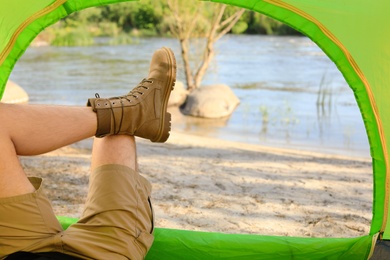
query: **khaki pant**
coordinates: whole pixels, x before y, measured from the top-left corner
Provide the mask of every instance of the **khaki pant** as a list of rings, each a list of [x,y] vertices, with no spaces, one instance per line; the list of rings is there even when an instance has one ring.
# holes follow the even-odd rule
[[[153,215],[150,202],[151,185],[148,181],[130,168],[119,165],[105,165],[98,168],[91,174],[89,192],[83,214],[80,220],[64,231],[54,215],[52,208],[41,187],[42,180],[38,178],[29,178],[36,189],[35,193],[0,199],[0,259],[4,259],[8,255],[16,251],[45,252],[55,251],[86,259],[143,259],[153,242]]]

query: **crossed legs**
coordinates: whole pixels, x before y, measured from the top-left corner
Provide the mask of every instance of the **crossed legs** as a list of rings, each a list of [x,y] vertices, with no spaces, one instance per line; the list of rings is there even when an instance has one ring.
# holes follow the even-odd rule
[[[49,252],[53,251],[88,259],[143,259],[153,242],[153,217],[150,200],[151,184],[137,173],[136,148],[134,135],[156,142],[165,142],[169,136],[170,126],[170,114],[166,111],[168,100],[176,79],[176,62],[172,51],[166,47],[154,52],[152,59],[148,77],[126,95],[107,99],[97,96],[88,100],[87,107],[75,107],[28,105],[16,105],[0,104],[0,260],[17,251],[40,252]],[[89,192],[81,219],[64,231],[58,222],[48,201],[41,188],[42,179],[36,178],[28,178],[18,160],[18,155],[36,155],[48,152],[94,135],[101,138],[94,141],[92,156]]]
[[[153,226],[152,212],[149,198],[151,190],[149,182],[137,173],[137,162],[135,137],[126,135],[117,135],[100,138],[95,138],[92,153],[90,187],[85,210],[79,222],[63,231],[56,219],[49,203],[41,192],[40,181],[28,178],[19,162],[18,155],[38,155],[92,136],[96,130],[96,116],[90,108],[78,107],[10,105],[0,103],[0,145],[1,149],[0,166],[0,258],[17,251],[43,252],[54,251],[65,253],[78,257],[89,258],[125,259],[129,258],[142,259],[153,242],[152,230]],[[19,204],[25,211],[25,215],[10,211],[4,214],[5,209],[15,201],[27,201],[25,205]],[[25,234],[17,233],[20,226],[27,227]],[[41,218],[40,224],[33,221]]]

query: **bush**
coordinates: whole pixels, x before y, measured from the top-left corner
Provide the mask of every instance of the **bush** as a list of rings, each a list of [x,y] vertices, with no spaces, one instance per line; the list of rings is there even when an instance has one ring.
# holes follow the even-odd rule
[[[125,33],[122,33],[117,36],[111,39],[109,42],[110,45],[125,45],[134,44],[135,42],[133,38],[129,34]]]
[[[79,27],[75,28],[71,27],[64,27],[66,28],[62,28],[55,30],[55,37],[51,44],[55,46],[86,46],[93,45],[94,41],[92,35],[89,33],[87,28],[83,27]]]
[[[234,26],[232,29],[232,33],[235,34],[240,34],[244,33],[247,29],[248,28],[248,24],[244,21],[238,21]]]
[[[173,18],[170,14],[167,6],[163,1],[157,0],[142,0],[136,3],[130,2],[125,2],[97,7],[89,8],[85,10],[72,14],[43,32],[42,38],[53,45],[62,46],[89,45],[94,44],[93,38],[102,36],[109,37],[114,37],[111,44],[127,44],[132,43],[133,39],[129,36],[121,33],[129,33],[134,36],[159,36],[163,35],[173,37],[170,27],[174,24]],[[235,34],[240,34],[244,33],[251,34],[295,35],[300,33],[286,25],[262,14],[252,11],[246,11],[240,19],[232,29],[231,32]],[[192,33],[192,37],[205,37],[209,29],[212,18],[214,15],[215,3],[203,2],[201,3],[206,6],[198,19]],[[193,17],[196,0],[185,2],[182,11],[189,12],[186,18],[190,21]],[[228,6],[225,16],[234,13],[237,8]],[[182,22],[184,25],[189,22],[187,20]]]

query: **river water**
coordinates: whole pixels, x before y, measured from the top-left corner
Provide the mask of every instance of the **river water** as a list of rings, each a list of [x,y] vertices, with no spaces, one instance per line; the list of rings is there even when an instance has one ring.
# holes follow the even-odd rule
[[[240,36],[226,36],[217,43],[217,56],[202,84],[224,83],[230,86],[242,102],[228,120],[183,120],[174,124],[174,128],[194,134],[205,135],[218,138],[269,146],[308,150],[352,156],[369,157],[369,146],[362,118],[351,90],[334,64],[310,39],[304,37]],[[85,105],[86,100],[97,92],[102,96],[122,95],[139,82],[147,73],[152,52],[162,46],[168,46],[176,53],[178,64],[178,80],[184,80],[179,47],[177,40],[165,38],[137,39],[134,45],[120,46],[61,47],[30,47],[15,66],[10,78],[23,87],[29,94],[31,103],[78,105]],[[326,94],[319,94],[320,89]]]

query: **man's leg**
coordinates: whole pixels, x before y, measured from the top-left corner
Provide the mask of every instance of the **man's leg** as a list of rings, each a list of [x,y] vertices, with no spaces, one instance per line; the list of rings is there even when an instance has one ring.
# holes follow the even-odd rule
[[[24,105],[4,104],[0,103],[0,118],[2,134],[12,140],[15,150],[18,155],[35,155],[45,153],[94,135],[96,131],[97,125],[96,114],[90,108],[86,107],[56,106],[32,105]]]
[[[120,135],[115,136],[110,136],[103,138],[95,138],[93,146],[92,154],[91,169],[92,172],[99,167],[103,165],[112,164],[117,164],[126,166],[134,170],[134,171],[138,171],[137,162],[136,147],[135,138],[132,136]]]
[[[0,164],[0,198],[14,196],[32,192],[35,190],[28,180],[19,162],[17,155],[35,155],[45,153],[94,135],[97,125],[96,115],[89,107],[73,107],[51,106],[29,105],[13,105],[0,103],[0,145],[1,149]]]
[[[88,100],[88,105],[93,108],[73,107],[17,105],[0,104],[0,147],[2,151],[0,158],[0,242],[1,247],[0,258],[13,252],[21,250],[43,252],[53,250],[62,251],[60,235],[61,228],[53,213],[50,204],[40,188],[41,180],[37,178],[28,180],[18,160],[17,155],[36,155],[50,151],[94,135],[101,137],[119,134],[135,135],[156,142],[163,142],[169,137],[170,123],[170,116],[166,111],[167,103],[176,78],[176,65],[173,53],[167,48],[162,48],[153,55],[148,78],[144,80],[134,89],[124,96],[107,99],[98,97]],[[107,137],[96,142],[93,163],[94,172],[91,176],[91,190],[84,215],[78,224],[69,229],[68,238],[73,230],[87,228],[86,232],[78,232],[70,241],[76,248],[81,246],[81,251],[70,249],[64,251],[83,253],[84,248],[95,248],[94,258],[100,258],[99,253],[117,252],[117,256],[124,256],[128,258],[138,258],[145,255],[153,240],[151,218],[151,210],[149,198],[151,187],[148,181],[139,175],[136,171],[135,143],[133,137]],[[111,225],[112,234],[108,234],[105,226],[101,226],[101,220]],[[104,248],[108,238],[112,238],[112,244],[116,248]],[[111,159],[105,150],[111,151],[120,150]],[[119,149],[124,143],[118,141],[123,139],[127,145]],[[87,230],[93,226],[93,233]],[[118,233],[124,239],[118,240]]]
[[[29,251],[48,251],[53,250],[53,237],[63,230],[55,217],[49,202],[41,189],[41,179],[37,178],[28,179],[18,159],[18,155],[34,155],[47,152],[93,135],[96,131],[96,116],[90,108],[81,107],[79,108],[52,106],[12,105],[0,103],[0,148],[1,152],[0,161],[0,259],[6,255],[22,250]]]
[[[64,232],[62,237],[64,253],[80,257],[86,257],[94,259],[143,259],[146,255],[153,242],[153,216],[150,199],[151,189],[150,183],[137,172],[136,147],[134,136],[138,136],[156,142],[165,142],[169,136],[170,124],[170,115],[167,111],[167,105],[170,94],[176,80],[176,62],[173,52],[167,48],[162,48],[154,53],[151,63],[148,78],[143,80],[138,86],[125,96],[105,99],[98,97],[87,100],[88,104],[97,114],[98,121],[96,136],[104,138],[95,140],[93,148],[89,191],[84,212],[81,218],[77,223],[72,225]],[[137,119],[130,116],[138,114]]]
[[[65,231],[62,239],[64,244],[64,253],[80,257],[84,257],[104,259],[143,259],[153,242],[153,215],[150,200],[151,187],[150,183],[137,173],[136,146],[134,137],[121,135],[95,139],[93,146],[90,185],[86,206],[82,217],[79,222],[71,226]]]
[[[33,187],[28,181],[17,159],[17,155],[36,155],[48,152],[94,135],[101,136],[121,134],[134,135],[149,139],[154,142],[164,142],[168,138],[170,129],[170,114],[166,112],[169,97],[176,80],[176,62],[173,52],[168,48],[162,48],[154,53],[151,63],[148,78],[143,80],[137,87],[124,96],[107,99],[99,98],[92,98],[88,100],[88,107],[43,106],[39,105],[13,105],[0,103],[0,147],[4,152],[0,158],[0,198],[28,193],[33,191]]]

